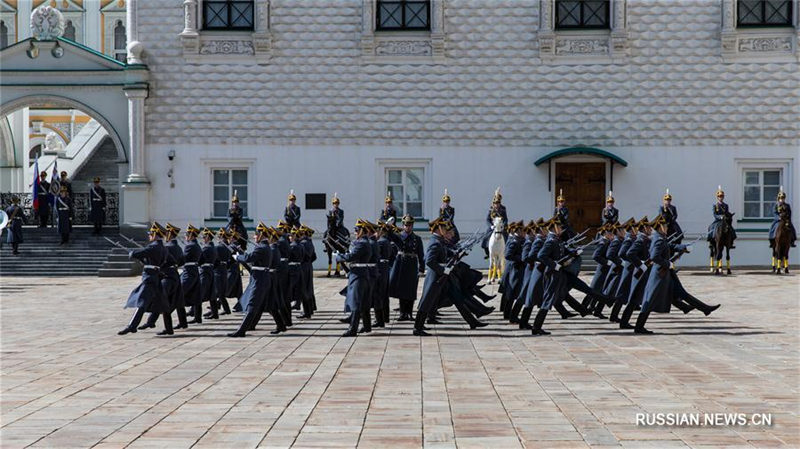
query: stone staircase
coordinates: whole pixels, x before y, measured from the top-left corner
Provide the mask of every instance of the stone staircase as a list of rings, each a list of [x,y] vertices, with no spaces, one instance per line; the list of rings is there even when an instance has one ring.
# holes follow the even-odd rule
[[[101,185],[108,191],[115,191],[119,183],[119,168],[117,163],[118,155],[116,148],[110,137],[105,137],[97,148],[77,173],[71,174],[74,192],[88,192],[89,186],[95,176],[101,177]]]
[[[16,256],[12,255],[11,245],[4,243],[0,255],[0,278],[7,276],[45,276],[49,277],[68,276],[97,276],[108,263],[113,263],[106,275],[123,275],[128,276],[137,274],[138,262],[127,261],[127,267],[122,265],[119,256],[121,251],[102,237],[92,235],[92,226],[75,226],[71,234],[70,243],[60,246],[60,237],[55,228],[26,227],[23,229],[24,243],[20,245],[20,254]],[[120,240],[117,227],[104,227],[104,234],[115,240]]]

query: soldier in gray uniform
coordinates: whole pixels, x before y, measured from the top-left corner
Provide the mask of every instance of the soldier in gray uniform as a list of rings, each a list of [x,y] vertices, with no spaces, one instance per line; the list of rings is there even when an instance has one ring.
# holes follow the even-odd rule
[[[12,244],[12,255],[19,255],[19,244],[23,243],[23,230],[22,226],[25,220],[24,212],[21,206],[19,206],[20,200],[18,196],[13,196],[11,205],[5,209],[8,219],[7,227],[8,231],[6,242]]]
[[[396,221],[397,217],[397,210],[393,204],[392,193],[388,191],[384,201],[385,205],[383,209],[379,213],[378,219],[384,222],[388,222],[390,218],[395,219],[391,221]]]
[[[364,305],[368,304],[369,284],[370,280],[369,265],[372,254],[372,247],[367,236],[370,232],[370,226],[366,221],[358,219],[355,226],[355,238],[346,254],[335,253],[337,262],[342,262],[348,265],[349,269],[346,297],[346,304],[351,314],[349,326],[343,337],[357,336],[359,322],[361,321],[365,327],[370,325],[369,309],[364,310]]]
[[[58,224],[57,229],[61,237],[61,245],[68,243],[72,227],[72,221],[74,213],[73,205],[73,201],[69,195],[69,191],[68,187],[62,184],[60,190],[59,195],[56,199],[56,209],[58,220]]]
[[[619,220],[619,212],[615,205],[615,200],[610,190],[606,199],[606,206],[603,210],[602,215],[602,222],[604,225],[609,224],[616,224]]]
[[[543,281],[542,300],[531,330],[532,335],[549,335],[550,333],[542,328],[544,321],[549,310],[556,302],[560,301],[567,281],[563,275],[562,270],[566,264],[562,265],[563,258],[566,254],[566,249],[562,238],[566,238],[563,225],[559,216],[555,216],[544,225],[548,231],[547,237],[537,257],[544,270]]]
[[[428,268],[421,297],[418,306],[413,335],[418,336],[425,336],[430,335],[424,330],[424,325],[430,313],[436,309],[446,282],[452,268],[445,266],[451,254],[447,240],[452,237],[452,223],[437,218],[429,224],[432,233],[430,242],[425,253],[425,264]]]
[[[157,335],[172,335],[173,331],[169,304],[163,290],[160,278],[161,268],[176,263],[162,243],[166,231],[158,223],[154,222],[149,229],[149,237],[150,243],[145,247],[129,251],[129,257],[140,261],[144,265],[141,282],[131,293],[124,308],[137,308],[128,326],[119,331],[117,335],[124,335],[137,332],[137,328],[144,315],[148,311],[163,315],[165,329]]]
[[[293,190],[291,190],[287,198],[288,202],[284,212],[284,220],[290,229],[298,228],[300,225],[301,212],[299,206],[296,205],[296,196]]]
[[[181,229],[167,222],[165,240],[168,242],[164,245],[167,250],[173,263],[165,265],[162,269],[160,274],[162,287],[165,296],[170,307],[169,313],[171,314],[172,310],[176,310],[178,315],[179,325],[174,327],[174,329],[182,329],[188,327],[187,321],[181,281],[178,268],[184,264],[183,249],[178,245],[177,238]],[[154,328],[158,317],[157,313],[151,312],[146,322],[137,328],[141,330],[149,328]]]
[[[387,237],[396,245],[398,252],[390,271],[389,284],[389,296],[399,298],[400,314],[398,321],[412,321],[413,305],[416,300],[419,277],[424,271],[424,253],[422,240],[413,230],[414,218],[407,214],[402,219],[403,229],[400,233],[390,232]]]
[[[707,238],[709,242],[713,241],[716,230],[723,222],[725,218],[729,213],[729,206],[724,202],[725,194],[719,185],[716,194],[716,202],[712,207],[712,213],[715,220],[708,226],[708,234]],[[735,229],[731,227],[732,236],[731,241],[733,242],[737,237]],[[735,246],[731,246],[731,248],[735,248]]]
[[[201,302],[208,302],[210,305],[214,300],[214,267],[216,263],[217,253],[214,243],[214,233],[208,228],[204,228],[202,232],[203,242],[201,249],[201,256],[199,261],[200,267],[199,273],[200,277],[200,288]],[[202,313],[194,308],[194,322],[198,323],[202,323]],[[218,319],[218,314],[215,310],[209,318],[214,319]]]
[[[185,235],[185,244],[183,248],[183,260],[184,258],[183,270],[180,278],[184,301],[184,305],[191,308],[194,318],[193,322],[198,323],[202,322],[202,296],[199,267],[202,251],[197,241],[197,237],[200,231],[192,225],[188,223]]]
[[[105,212],[107,204],[106,199],[106,192],[104,188],[100,186],[100,177],[93,177],[93,184],[89,192],[90,220],[93,224],[93,235],[99,235],[102,231],[102,227],[105,221]]]

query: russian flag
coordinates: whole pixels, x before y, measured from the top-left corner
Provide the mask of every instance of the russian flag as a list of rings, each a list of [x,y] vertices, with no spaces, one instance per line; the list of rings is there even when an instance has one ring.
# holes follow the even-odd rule
[[[54,162],[53,169],[51,177],[50,191],[53,197],[53,201],[52,206],[53,210],[56,210],[56,201],[59,194],[60,186],[59,175],[57,167],[57,158]],[[58,215],[55,214],[56,220]]]
[[[38,164],[38,155],[34,164],[34,169],[33,174],[34,172],[33,193],[32,197],[33,199],[33,209],[38,211],[39,205],[39,200],[38,196],[40,188],[40,182]]]

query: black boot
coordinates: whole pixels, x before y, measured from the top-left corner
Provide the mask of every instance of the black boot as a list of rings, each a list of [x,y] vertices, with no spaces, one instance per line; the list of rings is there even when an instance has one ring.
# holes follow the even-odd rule
[[[222,297],[220,298],[219,299],[219,303],[222,307],[223,311],[224,312],[219,315],[226,315],[231,313],[231,310],[226,298]]]
[[[620,322],[619,317],[619,313],[621,309],[622,305],[622,303],[618,301],[617,301],[612,308],[610,316],[609,321],[618,323]]]
[[[532,307],[524,307],[522,311],[521,316],[519,322],[519,329],[528,330],[533,329],[529,323],[530,317],[532,313]]]
[[[155,328],[157,319],[158,318],[158,314],[154,313],[151,312],[148,316],[148,318],[145,323],[139,326],[138,325],[138,330],[142,330],[150,328]]]
[[[641,334],[652,334],[653,331],[648,330],[644,327],[651,311],[647,311],[642,311],[637,318],[636,324],[634,329],[634,333]]]
[[[622,316],[619,322],[620,329],[632,329],[635,327],[630,324],[630,319],[632,314],[636,307],[630,302],[625,308],[623,312]]]
[[[163,313],[163,317],[164,325],[165,329],[157,334],[158,335],[162,336],[167,335],[173,335],[173,328],[172,324],[171,313],[167,312]]]
[[[536,317],[535,317],[533,326],[532,331],[532,335],[548,335],[551,333],[542,329],[543,321],[544,323],[548,310],[546,309],[540,309],[537,313]]]

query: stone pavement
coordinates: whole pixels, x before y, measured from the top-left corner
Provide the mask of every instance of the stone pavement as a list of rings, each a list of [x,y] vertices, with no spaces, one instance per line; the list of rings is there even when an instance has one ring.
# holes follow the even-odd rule
[[[473,332],[450,310],[430,338],[412,337],[409,323],[395,323],[366,337],[340,338],[344,325],[339,323],[343,280],[316,279],[320,313],[277,338],[268,335],[269,322],[243,340],[224,337],[238,324],[239,316],[229,316],[178,332],[174,338],[158,338],[152,329],[123,337],[115,335],[132,313],[121,308],[136,279],[65,278],[3,278],[0,282],[0,426],[0,447],[142,447],[315,447],[548,448],[613,447],[638,448],[713,447],[800,447],[800,277],[741,274],[727,278],[681,273],[686,288],[707,302],[723,305],[708,318],[699,313],[652,315],[649,326],[658,335],[636,336],[593,318],[548,318],[550,337],[532,337],[490,315],[490,326]],[[772,413],[772,426],[636,426],[636,413],[732,413]]]

